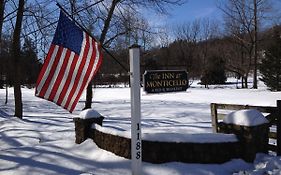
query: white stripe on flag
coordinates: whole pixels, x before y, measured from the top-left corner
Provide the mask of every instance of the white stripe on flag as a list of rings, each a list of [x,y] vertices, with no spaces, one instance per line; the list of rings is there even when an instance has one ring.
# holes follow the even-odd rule
[[[67,66],[62,79],[59,86],[53,101],[56,103],[57,103],[60,95],[63,89],[67,79],[67,77],[69,73],[71,65],[72,65],[73,59],[75,55],[75,53],[71,51],[70,57],[68,62],[67,65]]]
[[[50,82],[47,90],[44,96],[45,99],[49,99],[49,97],[50,95],[56,80],[57,80],[58,75],[61,69],[63,63],[65,59],[65,57],[67,50],[68,49],[64,48],[61,55],[59,59],[59,62],[57,66],[54,74]]]
[[[95,44],[96,52],[96,56],[94,65],[92,70],[96,70],[97,69],[97,65],[99,62],[100,56],[99,49],[97,41]],[[91,76],[94,76],[92,74],[95,72],[91,72]]]
[[[89,38],[89,50],[86,58],[86,62],[82,70],[82,73],[79,79],[78,85],[73,96],[72,96],[71,100],[67,109],[70,110],[71,107],[81,88],[83,81],[85,77],[86,71],[88,70],[90,61],[91,59],[91,57],[93,53],[93,48],[94,50],[92,42],[93,39],[90,36]],[[85,78],[89,78],[91,77],[87,77]]]
[[[37,87],[37,94],[35,95],[39,95],[44,85],[46,80],[48,77],[52,66],[56,56],[59,49],[59,46],[56,45],[52,54],[51,53],[51,58],[45,72],[44,71],[44,76],[43,74],[42,78]]]
[[[79,67],[80,67],[81,62],[83,59],[83,55],[85,50],[86,42],[86,35],[84,31],[83,34],[83,39],[81,51],[79,56],[77,64],[75,65],[75,69],[73,73],[69,87],[67,90],[65,97],[64,97],[61,105],[65,107],[67,101],[69,97],[70,91],[72,90],[76,76],[77,76]]]
[[[91,79],[93,76],[94,72],[95,72],[100,59],[100,55],[99,51],[98,44],[99,43],[95,42],[95,46],[96,52],[95,61],[92,69],[91,70],[90,75],[87,80],[86,83],[87,86],[89,83],[92,79]],[[72,104],[66,109],[70,110],[73,104]],[[83,90],[87,87],[85,86]],[[74,99],[75,101],[75,97],[73,97]]]
[[[88,77],[92,77],[95,71],[100,58],[100,55],[98,47],[98,43],[96,41],[95,43],[96,55],[94,64],[92,69],[90,73],[90,76]],[[86,84],[87,84],[92,80],[90,78],[88,79]]]

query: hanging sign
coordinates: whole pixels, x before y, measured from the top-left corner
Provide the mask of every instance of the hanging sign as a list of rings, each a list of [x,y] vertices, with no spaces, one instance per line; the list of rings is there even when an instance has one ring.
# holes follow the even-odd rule
[[[145,71],[144,76],[143,74],[144,86],[144,91],[147,93],[163,93],[172,92],[185,91],[188,87],[188,76],[186,71],[180,70],[157,70],[153,71]]]

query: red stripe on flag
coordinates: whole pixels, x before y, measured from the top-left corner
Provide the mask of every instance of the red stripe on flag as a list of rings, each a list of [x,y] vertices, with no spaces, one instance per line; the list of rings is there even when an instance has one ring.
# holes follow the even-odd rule
[[[47,78],[39,94],[40,97],[44,97],[45,94],[49,86],[51,80],[54,74],[57,67],[57,65],[61,56],[63,49],[63,47],[59,47],[59,49],[56,55],[55,59],[53,63],[53,65],[51,65],[51,68]],[[55,54],[54,52],[53,54]]]
[[[68,98],[66,102],[65,107],[68,108],[70,101],[72,98],[76,90],[79,83],[79,81],[83,81],[81,80],[81,76],[83,69],[88,69],[88,67],[85,67],[85,64],[89,50],[90,45],[89,41],[89,37],[90,36],[86,35],[86,43],[84,52],[81,59],[82,59],[78,69],[77,75],[76,75],[75,79],[74,83],[75,82],[71,88],[71,90],[69,94]]]
[[[64,59],[63,63],[61,67],[57,78],[51,91],[51,93],[49,97],[49,100],[52,101],[53,101],[57,91],[61,83],[64,76],[67,65],[70,60],[69,61],[71,52],[69,49],[67,49],[65,57],[61,59]]]
[[[63,89],[61,93],[57,102],[58,105],[62,105],[61,104],[64,98],[68,98],[64,95],[66,95],[67,90],[69,87],[70,81],[71,83],[71,78],[72,78],[75,67],[75,66],[77,63],[79,57],[76,53],[73,60],[73,63],[72,63],[68,74],[67,77],[66,81],[64,85],[62,85],[63,87]],[[63,107],[66,109],[64,106]]]
[[[102,61],[102,56],[100,52],[100,46],[98,43],[98,50],[96,50],[96,46],[95,48],[96,42],[93,40],[92,44],[94,48],[94,52],[92,56],[91,55],[91,60],[89,68],[88,68],[82,84],[81,89],[78,93],[78,95],[76,96],[74,101],[69,111],[73,111],[76,106],[83,91],[84,90],[85,90],[87,84],[92,80],[100,66]],[[94,67],[94,64],[97,59],[98,59],[98,62],[96,67]],[[97,51],[99,55],[98,58],[96,58],[97,56]]]
[[[45,73],[49,63],[52,55],[55,48],[55,45],[52,44],[48,52],[46,59],[45,58],[44,63],[42,67],[36,83],[36,86],[37,88],[38,86],[42,80],[43,77]],[[36,91],[35,94],[38,95],[39,91],[38,93],[37,89],[36,87]]]
[[[85,89],[86,88],[86,84],[88,84],[89,80],[90,78],[91,80],[91,72],[93,69],[94,64],[97,50],[96,50],[95,46],[95,42],[93,39],[91,44],[93,48],[92,54],[90,58],[90,62],[85,74],[85,75],[82,81],[80,89],[77,94],[76,97],[72,97],[75,98],[71,100],[73,100],[72,105],[71,103],[68,109],[70,109],[70,111],[73,111],[77,104],[80,97],[82,93]]]

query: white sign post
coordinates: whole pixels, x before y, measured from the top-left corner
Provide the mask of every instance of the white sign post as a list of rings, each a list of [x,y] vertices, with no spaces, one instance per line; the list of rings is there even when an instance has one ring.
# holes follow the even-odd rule
[[[141,122],[140,91],[140,46],[136,45],[132,45],[129,49],[130,65],[130,74],[131,96],[131,155],[132,175],[142,175],[141,171],[142,155],[141,131]]]

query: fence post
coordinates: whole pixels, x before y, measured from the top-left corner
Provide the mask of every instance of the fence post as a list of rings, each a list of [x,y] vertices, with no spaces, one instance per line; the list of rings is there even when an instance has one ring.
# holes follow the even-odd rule
[[[281,154],[281,100],[277,100],[277,110],[276,114],[277,122],[277,155],[280,156]]]
[[[218,124],[217,109],[217,105],[215,103],[211,103],[211,107],[210,105],[211,109],[212,123],[212,128],[214,133],[217,133],[218,131],[217,124]]]

